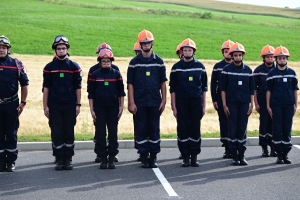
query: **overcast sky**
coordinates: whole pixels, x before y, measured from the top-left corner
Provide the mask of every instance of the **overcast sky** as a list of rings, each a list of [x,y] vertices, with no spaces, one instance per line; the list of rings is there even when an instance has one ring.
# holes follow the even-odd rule
[[[300,1],[298,0],[219,0],[221,1],[232,2],[237,3],[250,4],[266,6],[279,7],[283,8],[286,7],[293,8],[300,7]]]

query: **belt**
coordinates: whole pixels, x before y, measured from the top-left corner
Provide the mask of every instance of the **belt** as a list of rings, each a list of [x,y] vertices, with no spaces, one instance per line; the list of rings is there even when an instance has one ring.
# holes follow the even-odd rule
[[[18,99],[18,93],[17,93],[11,97],[7,98],[0,98],[0,104],[6,104],[14,101]]]

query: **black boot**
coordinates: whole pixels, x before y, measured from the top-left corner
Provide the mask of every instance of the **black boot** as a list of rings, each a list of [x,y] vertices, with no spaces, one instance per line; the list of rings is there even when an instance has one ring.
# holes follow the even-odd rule
[[[7,167],[6,171],[9,172],[14,172],[15,168],[15,162],[7,162]]]
[[[65,170],[73,170],[72,160],[70,158],[66,158],[65,161]]]
[[[55,168],[55,170],[59,171],[64,169],[64,163],[63,159],[59,158],[58,157],[57,162]]]
[[[262,146],[262,157],[269,157],[269,154],[267,146]]]
[[[191,166],[194,167],[199,167],[199,163],[197,161],[197,155],[196,154],[192,154],[191,157]]]
[[[232,163],[230,164],[235,165],[240,165],[240,162],[238,158],[237,151],[233,151],[231,152],[232,156]]]
[[[231,152],[228,146],[225,146],[225,151],[223,155],[224,160],[225,159],[227,159],[230,158],[228,159],[232,158]]]
[[[115,162],[115,156],[113,155],[109,155],[109,157],[108,161],[109,161],[108,165],[108,169],[115,169],[115,165],[114,160]]]
[[[140,154],[141,158],[141,163],[142,163],[141,167],[144,168],[149,168],[148,155],[148,153],[142,153]]]
[[[277,152],[277,159],[276,163],[279,164],[283,164],[284,162],[282,152]]]
[[[242,153],[238,155],[239,161],[240,161],[240,165],[248,165],[248,163],[245,158],[244,155],[244,153]]]
[[[107,164],[108,160],[107,162],[107,156],[101,156],[101,160],[100,169],[107,169]]]
[[[287,154],[288,153],[283,153],[283,158],[284,164],[291,164],[292,163],[291,160],[288,159]]]
[[[181,167],[189,167],[189,156],[184,156],[183,159],[183,163],[182,161]]]
[[[158,166],[156,162],[156,157],[157,153],[150,153],[149,162],[149,167],[152,168],[157,168]]]
[[[272,147],[271,149],[270,156],[273,157],[277,157],[278,156],[276,152]]]
[[[99,156],[98,155],[95,159],[95,163],[101,163],[101,157]]]
[[[6,162],[2,161],[4,162],[0,162],[0,172],[6,171]]]

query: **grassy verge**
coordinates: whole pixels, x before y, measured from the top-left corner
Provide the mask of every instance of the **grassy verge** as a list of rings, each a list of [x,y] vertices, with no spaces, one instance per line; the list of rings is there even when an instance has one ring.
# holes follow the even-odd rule
[[[24,135],[18,136],[18,142],[47,142],[51,141],[50,135],[48,134],[45,134],[41,135]],[[75,140],[78,141],[89,141],[93,140],[94,136],[93,134],[76,134],[75,136]],[[218,132],[215,132],[211,133],[202,133],[202,138],[219,138],[219,134]],[[118,137],[119,140],[132,140],[134,137],[134,135],[132,134],[119,134]],[[161,139],[175,139],[177,138],[177,134],[175,133],[171,133],[169,134],[161,134]],[[247,134],[248,137],[258,137],[258,131],[256,130],[254,131],[248,131]],[[292,136],[300,136],[300,130],[296,130],[292,132]]]

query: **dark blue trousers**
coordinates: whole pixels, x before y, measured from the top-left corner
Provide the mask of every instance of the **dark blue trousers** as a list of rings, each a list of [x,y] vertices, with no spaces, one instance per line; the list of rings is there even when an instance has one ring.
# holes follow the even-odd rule
[[[271,106],[272,111],[273,115],[273,136],[274,148],[276,152],[280,152],[287,153],[292,149],[291,137],[292,127],[294,112],[294,106],[292,105],[290,106],[281,107],[279,106]]]
[[[218,105],[217,113],[218,113],[219,118],[220,134],[220,141],[222,142],[222,146],[224,147],[228,147],[229,146],[228,141],[228,123],[227,118],[224,112],[222,100],[220,97],[217,101]]]
[[[153,107],[149,107],[137,106],[137,112],[135,116],[134,117],[134,129],[136,144],[139,153],[143,154],[146,153],[159,153],[160,151],[160,115],[161,113],[159,109],[159,106]]]
[[[97,118],[95,123],[96,127],[96,141],[95,148],[94,150],[98,157],[103,156],[111,155],[114,156],[118,154],[119,153],[118,148],[119,147],[118,140],[118,118],[117,118],[119,111],[119,107],[117,106],[105,107],[107,106],[95,106],[94,109]],[[106,126],[108,131],[108,137],[106,141],[106,138]]]
[[[74,154],[74,145],[75,147],[74,138],[74,127],[76,123],[76,104],[61,104],[49,103],[48,108],[49,106],[49,111],[50,117],[49,121],[51,132],[53,151],[53,155],[59,159],[70,159]]]
[[[200,130],[201,124],[201,120],[203,115],[202,110],[202,98],[176,98],[177,118],[177,134],[178,146],[180,153],[181,151],[182,156],[186,157],[192,154],[197,156],[201,151],[201,134]]]
[[[18,153],[17,144],[17,132],[19,127],[18,114],[17,108],[19,104],[18,103],[18,99],[14,101],[6,104],[0,104],[0,162],[12,162],[16,161]]]
[[[265,103],[261,102],[260,102],[259,98],[258,101],[260,108],[260,112],[259,123],[260,121],[259,128],[259,145],[263,147],[264,145],[265,147],[268,145],[272,148],[273,148],[272,137],[273,133],[272,132],[272,120],[269,114]]]
[[[228,118],[229,141],[230,150],[234,151],[238,151],[240,155],[242,153],[243,155],[246,150],[246,146],[247,131],[248,117],[249,117],[247,113],[249,108],[249,103],[227,103],[227,106],[229,110],[230,114]]]

